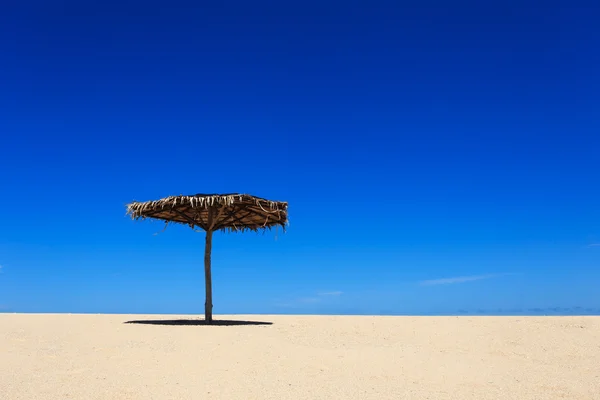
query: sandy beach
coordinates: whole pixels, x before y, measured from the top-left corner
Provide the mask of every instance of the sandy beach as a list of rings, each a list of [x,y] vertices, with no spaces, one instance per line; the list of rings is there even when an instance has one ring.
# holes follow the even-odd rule
[[[37,399],[399,399],[600,399],[600,317],[389,317],[349,316],[217,316],[217,320],[234,320],[218,326],[199,325],[195,316],[0,314],[0,398],[8,400]],[[239,324],[235,321],[257,321],[265,324]],[[129,321],[151,321],[147,323],[126,323]]]

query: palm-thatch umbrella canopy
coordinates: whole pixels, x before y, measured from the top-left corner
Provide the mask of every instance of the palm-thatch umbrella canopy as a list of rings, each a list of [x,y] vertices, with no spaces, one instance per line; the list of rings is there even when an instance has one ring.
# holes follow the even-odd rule
[[[185,224],[193,228],[198,227],[206,231],[205,260],[205,282],[206,288],[205,319],[207,323],[212,323],[212,294],[211,261],[212,233],[219,230],[231,232],[249,230],[255,231],[280,226],[285,230],[287,222],[287,202],[272,201],[245,194],[198,194],[186,196],[173,196],[154,201],[140,202],[133,202],[127,205],[127,212],[134,220],[150,218],[171,222]]]

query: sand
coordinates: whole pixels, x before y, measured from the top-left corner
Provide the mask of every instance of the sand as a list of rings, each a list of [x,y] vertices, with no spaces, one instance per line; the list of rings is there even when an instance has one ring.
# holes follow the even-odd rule
[[[222,319],[271,322],[271,325],[228,325],[224,326],[125,324],[132,320],[168,320],[193,317],[185,316],[0,314],[0,400],[36,399],[45,400],[86,399],[476,399],[600,399],[600,317],[410,317],[326,316],[217,316]]]

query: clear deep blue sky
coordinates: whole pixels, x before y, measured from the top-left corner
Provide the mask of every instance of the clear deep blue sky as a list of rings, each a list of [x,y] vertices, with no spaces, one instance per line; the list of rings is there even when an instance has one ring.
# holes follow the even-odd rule
[[[132,221],[125,215],[125,204],[177,194],[241,192],[289,202],[290,225],[286,233],[215,234],[213,248],[214,311],[218,313],[600,313],[600,11],[589,3],[547,2],[300,2],[75,2],[33,1],[5,7],[0,14],[0,307],[3,311],[54,312],[202,313],[204,300],[203,235],[184,227]]]

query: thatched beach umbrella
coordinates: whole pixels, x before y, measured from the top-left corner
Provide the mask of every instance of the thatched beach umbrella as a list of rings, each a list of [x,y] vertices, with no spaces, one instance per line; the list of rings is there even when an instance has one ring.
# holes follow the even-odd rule
[[[212,233],[219,230],[232,232],[237,231],[269,229],[275,226],[281,226],[285,229],[287,222],[287,202],[272,201],[244,194],[198,194],[186,196],[173,196],[154,201],[140,202],[133,202],[127,205],[127,213],[134,219],[143,219],[150,218],[176,223],[186,224],[192,228],[198,227],[206,231],[205,254],[204,260],[205,266],[205,284],[206,288],[205,319],[207,323],[212,323],[212,294],[211,261]]]

